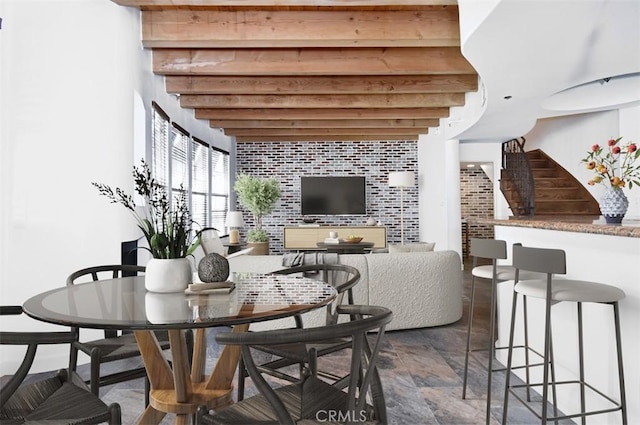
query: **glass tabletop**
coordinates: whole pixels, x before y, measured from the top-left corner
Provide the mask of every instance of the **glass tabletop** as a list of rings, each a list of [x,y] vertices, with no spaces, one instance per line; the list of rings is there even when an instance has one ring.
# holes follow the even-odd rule
[[[189,295],[182,293],[156,293],[145,291],[144,276],[117,278],[62,287],[37,295],[27,300],[23,305],[24,313],[39,320],[62,325],[86,328],[139,330],[144,329],[177,329],[232,325],[273,319],[295,315],[326,305],[336,297],[336,291],[332,286],[321,281],[300,276],[243,273],[232,275],[231,279],[235,284],[235,289],[227,294]]]

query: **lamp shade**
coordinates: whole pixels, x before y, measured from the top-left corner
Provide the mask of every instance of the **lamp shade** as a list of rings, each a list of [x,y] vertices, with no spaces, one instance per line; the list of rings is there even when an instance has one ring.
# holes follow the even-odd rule
[[[236,228],[241,227],[244,225],[242,212],[238,211],[230,211],[227,213],[226,220],[226,226],[230,228],[234,227]]]
[[[415,183],[414,182],[414,173],[410,171],[403,171],[399,172],[389,172],[389,180],[388,184],[392,187],[413,187]]]

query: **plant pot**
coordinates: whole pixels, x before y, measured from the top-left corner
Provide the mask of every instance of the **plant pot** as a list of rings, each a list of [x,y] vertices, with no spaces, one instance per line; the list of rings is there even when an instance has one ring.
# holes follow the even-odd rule
[[[147,264],[145,274],[145,287],[149,292],[167,293],[184,291],[192,280],[192,274],[191,263],[187,258],[169,259],[160,259],[152,258]]]
[[[251,255],[269,255],[269,243],[268,241],[266,242],[248,242],[247,245],[248,248],[253,248],[253,250],[248,254]]]
[[[622,189],[607,188],[599,203],[601,212],[608,224],[619,224],[621,223],[628,208],[629,203]]]

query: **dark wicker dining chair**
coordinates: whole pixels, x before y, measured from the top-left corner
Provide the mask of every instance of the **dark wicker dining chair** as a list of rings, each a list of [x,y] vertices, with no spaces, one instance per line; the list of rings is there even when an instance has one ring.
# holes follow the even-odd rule
[[[149,381],[144,367],[138,365],[106,375],[101,375],[101,365],[118,360],[129,359],[140,356],[137,342],[133,333],[110,329],[104,331],[104,338],[90,341],[80,341],[78,328],[71,328],[79,336],[73,344],[70,357],[70,366],[73,371],[77,369],[78,351],[81,351],[90,357],[90,377],[89,382],[91,390],[95,395],[99,395],[99,387],[140,378],[145,378],[145,407],[149,402]],[[66,281],[67,286],[73,285],[87,277],[93,281],[136,275],[145,271],[145,267],[132,265],[104,265],[81,269],[71,274]],[[164,331],[156,331],[156,336],[160,345],[164,349],[170,349],[168,333]]]
[[[339,264],[321,264],[305,265],[279,270],[272,273],[283,275],[299,274],[321,280],[333,286],[338,294],[336,300],[326,307],[326,314],[325,325],[337,324],[336,306],[354,303],[353,288],[360,280],[361,276],[359,270],[351,266]],[[307,357],[308,347],[304,344],[293,343],[284,345],[278,344],[271,344],[264,346],[256,346],[252,348],[276,357],[275,359],[259,365],[261,372],[295,383],[301,379],[301,375],[294,376],[282,370],[294,364],[300,364],[299,371],[301,372]],[[314,347],[318,358],[350,347],[350,341],[334,337],[330,337],[323,341],[316,341]],[[239,400],[243,400],[244,394],[245,380],[248,375],[241,358],[238,369],[237,395]],[[336,381],[343,380],[344,386],[347,378],[327,371],[318,371],[318,375]],[[303,328],[303,320],[301,315],[294,316],[296,328]]]
[[[95,424],[106,423],[114,425],[121,425],[121,414],[120,407],[116,402],[108,406],[92,393],[77,374],[68,370],[60,370],[54,375],[34,382],[24,383],[33,362],[39,345],[70,344],[75,340],[74,332],[10,332],[2,330],[0,334],[0,345],[22,345],[27,347],[24,359],[16,372],[0,389],[0,424]],[[23,309],[19,306],[0,306],[0,315],[21,315]]]
[[[236,333],[220,333],[216,335],[216,342],[226,345],[239,345],[249,375],[260,393],[211,414],[203,405],[198,411],[197,424],[229,425],[234,424],[303,424],[344,423],[387,424],[387,417],[383,389],[377,366],[381,344],[386,326],[392,319],[392,312],[385,307],[373,306],[346,305],[337,307],[338,314],[351,317],[350,321],[313,328],[272,330],[268,331]],[[346,338],[351,342],[350,359],[343,359],[342,363],[351,365],[347,388],[340,388],[319,378],[317,374],[317,359],[315,350],[311,348],[307,353],[305,372],[302,381],[274,388],[269,384],[254,361],[252,347],[279,344],[313,344],[333,337]]]

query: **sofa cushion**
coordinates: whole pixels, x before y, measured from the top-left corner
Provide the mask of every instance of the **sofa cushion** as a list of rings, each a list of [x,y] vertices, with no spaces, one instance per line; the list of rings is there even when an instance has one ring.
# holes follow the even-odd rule
[[[435,242],[431,243],[414,243],[399,245],[395,245],[389,244],[389,253],[396,253],[419,252],[429,252],[433,251],[435,246]]]

